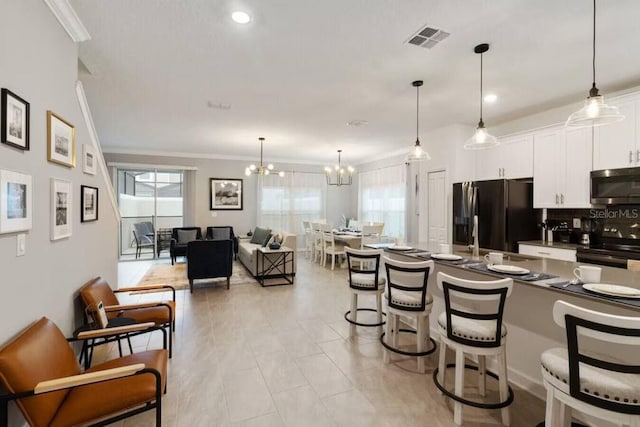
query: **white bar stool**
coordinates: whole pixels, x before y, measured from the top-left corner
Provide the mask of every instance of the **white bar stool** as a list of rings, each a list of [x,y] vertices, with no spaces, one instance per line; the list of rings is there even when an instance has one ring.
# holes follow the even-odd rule
[[[396,261],[383,256],[387,277],[387,286],[385,295],[387,302],[387,315],[386,332],[381,335],[380,341],[387,351],[382,354],[384,363],[389,363],[389,351],[395,353],[417,357],[417,368],[420,373],[424,373],[425,369],[424,357],[436,351],[436,343],[430,336],[429,317],[433,303],[433,297],[427,293],[428,278],[433,271],[434,265],[433,261],[407,262]],[[400,332],[416,333],[417,337],[417,352],[404,351],[398,348],[398,336]],[[400,317],[412,318],[417,326],[416,330],[400,328]],[[429,349],[425,351],[425,344],[430,341],[431,345]]]
[[[624,363],[609,355],[597,354],[585,350],[580,344],[587,338],[617,348],[623,348],[633,355],[636,362],[640,343],[640,317],[628,317],[598,312],[570,304],[560,300],[554,304],[553,313],[554,321],[561,327],[566,329],[567,348],[556,348],[545,351],[541,357],[543,383],[547,391],[545,427],[569,426],[571,418],[571,408],[596,418],[621,426],[640,427],[640,365]]]
[[[506,345],[507,328],[503,323],[504,304],[512,289],[513,279],[504,279],[492,281],[479,281],[462,279],[439,272],[437,276],[437,287],[443,292],[446,311],[439,316],[440,346],[439,365],[433,374],[434,383],[443,394],[454,400],[454,424],[461,425],[463,404],[485,409],[502,409],[502,421],[504,425],[510,425],[510,416],[508,407],[513,401],[513,392],[509,386],[507,378]],[[468,400],[464,398],[464,369],[478,370],[479,380],[479,395],[486,396],[486,374],[498,380],[499,385],[500,403],[488,403]],[[445,388],[446,369],[455,366],[455,391],[451,392]],[[486,371],[486,356],[497,356],[498,374]],[[446,365],[446,347],[454,349],[456,353],[456,363]],[[465,364],[465,354],[477,355],[478,367]],[[461,304],[471,302],[479,308],[473,311]]]
[[[352,293],[350,310],[345,313],[344,317],[350,324],[350,336],[354,335],[356,330],[356,326],[371,327],[381,327],[385,323],[381,317],[387,315],[382,312],[382,296],[386,282],[385,278],[379,276],[380,259],[383,250],[361,250],[345,247],[349,272],[347,282]],[[368,308],[358,308],[358,295],[375,295],[376,299],[376,309]],[[357,315],[359,311],[370,311],[377,312],[377,321],[374,323],[363,323],[357,321]]]

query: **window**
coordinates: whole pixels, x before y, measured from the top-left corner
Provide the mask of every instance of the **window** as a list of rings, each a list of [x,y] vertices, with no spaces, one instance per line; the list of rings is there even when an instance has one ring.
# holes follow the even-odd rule
[[[384,234],[404,239],[406,232],[405,228],[406,180],[405,168],[402,164],[377,170],[359,173],[358,179],[359,185],[359,222],[384,222]]]
[[[304,233],[301,221],[314,220],[325,217],[326,184],[324,175],[315,173],[307,173],[294,172],[286,174],[283,178],[273,175],[261,177],[262,183],[259,192],[260,208],[258,216],[259,226],[296,233],[298,237],[298,246],[302,247],[304,240]]]

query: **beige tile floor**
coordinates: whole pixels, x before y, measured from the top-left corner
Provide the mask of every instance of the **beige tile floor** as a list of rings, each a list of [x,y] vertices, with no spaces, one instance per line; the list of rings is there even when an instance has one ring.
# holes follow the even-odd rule
[[[435,355],[429,357],[427,374],[415,373],[415,360],[394,355],[390,364],[383,364],[377,328],[358,328],[357,337],[349,338],[349,326],[342,316],[349,304],[345,270],[332,271],[314,264],[300,255],[295,285],[266,288],[255,285],[237,285],[226,291],[224,284],[216,288],[198,289],[192,294],[182,291],[178,293],[178,308],[173,357],[170,361],[168,391],[163,400],[163,426],[452,426],[452,404],[439,394],[432,381],[431,372],[437,361]],[[544,418],[544,402],[514,386],[516,398],[511,408],[512,426],[532,426]],[[464,413],[464,426],[493,426],[501,424],[499,412],[469,408]],[[135,350],[160,347],[162,338],[158,336],[139,336],[134,341]],[[153,413],[149,412],[120,422],[121,426],[153,426]],[[471,373],[467,377],[467,393],[472,396],[475,377]],[[101,352],[100,357],[107,357],[116,350],[112,347]],[[490,397],[496,397],[496,385],[490,382]],[[372,308],[374,299],[364,303]],[[142,298],[152,299],[149,293]]]

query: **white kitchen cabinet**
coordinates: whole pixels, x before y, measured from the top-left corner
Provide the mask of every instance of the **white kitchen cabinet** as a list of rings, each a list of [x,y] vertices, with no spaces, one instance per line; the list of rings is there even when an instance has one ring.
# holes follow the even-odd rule
[[[524,244],[519,244],[519,253],[525,255],[529,255],[566,261],[576,262],[577,252],[575,249],[554,248],[554,247],[530,245]]]
[[[640,166],[640,136],[637,127],[639,122],[637,117],[640,112],[640,102],[637,95],[630,97],[626,97],[616,100],[607,100],[607,103],[618,107],[620,111],[625,117],[623,121],[595,128],[594,133],[594,170],[621,168]]]
[[[534,187],[534,208],[590,208],[590,174],[592,162],[592,134],[590,128],[568,130],[562,127],[538,132],[534,136],[534,163],[533,167]]]
[[[455,161],[453,167],[453,182],[459,182],[472,181],[476,180],[476,150],[468,150],[464,149],[464,142],[460,142],[456,144],[455,156]]]
[[[501,145],[485,150],[478,150],[476,158],[477,180],[502,179],[511,179],[532,177],[533,173],[533,134],[527,134],[498,139]]]

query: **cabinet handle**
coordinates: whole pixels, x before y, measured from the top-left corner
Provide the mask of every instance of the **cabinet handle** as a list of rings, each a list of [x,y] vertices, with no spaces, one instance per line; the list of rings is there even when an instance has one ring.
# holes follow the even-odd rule
[[[633,153],[631,149],[629,152],[629,163],[632,163],[633,161]]]
[[[505,168],[502,168],[502,175],[504,178],[505,174]]]
[[[551,253],[547,252],[540,252],[539,250],[538,254],[543,255],[551,255]]]
[[[636,162],[640,162],[640,149],[638,150],[636,150]]]
[[[559,204],[559,197],[557,193],[555,196],[555,204]]]
[[[564,204],[564,196],[562,193],[560,196],[561,204]]]

